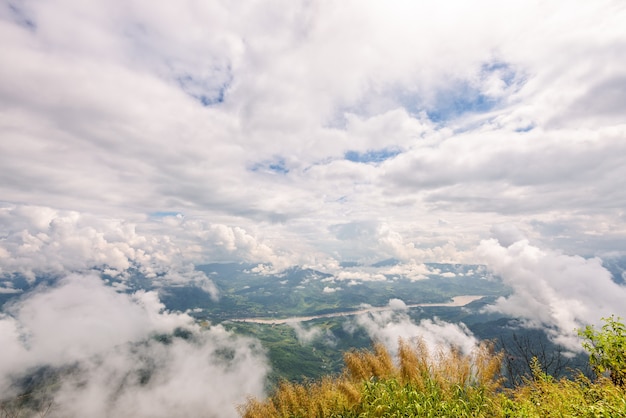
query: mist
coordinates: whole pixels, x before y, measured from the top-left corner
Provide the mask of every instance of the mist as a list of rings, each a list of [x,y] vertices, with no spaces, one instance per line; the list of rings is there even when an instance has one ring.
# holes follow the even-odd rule
[[[522,326],[543,329],[553,341],[571,351],[578,352],[582,350],[577,333],[578,329],[590,324],[595,325],[601,324],[601,318],[613,315],[626,316],[626,287],[618,284],[613,280],[610,272],[603,267],[601,258],[584,258],[580,256],[566,254],[557,250],[541,248],[532,244],[526,238],[501,242],[495,239],[481,241],[477,251],[478,257],[513,290],[509,297],[501,297],[492,305],[485,308],[486,312],[498,312],[521,320]]]
[[[122,416],[147,417],[196,416],[237,417],[236,406],[245,402],[248,396],[262,396],[269,367],[264,350],[258,341],[232,334],[220,326],[200,327],[188,314],[166,311],[155,292],[138,291],[130,295],[119,293],[96,276],[72,274],[51,286],[39,287],[11,303],[0,318],[0,344],[3,348],[3,355],[0,359],[0,391],[6,399],[19,394],[19,382],[30,374],[43,368],[54,371],[50,382],[42,382],[43,387],[37,387],[34,396],[50,406],[49,417],[95,417]]]
[[[464,323],[455,324],[439,320],[438,318],[424,319],[416,323],[409,317],[406,306],[400,299],[392,299],[389,303],[390,310],[361,314],[346,324],[347,330],[353,330],[359,327],[365,330],[372,340],[382,343],[390,353],[396,355],[400,338],[407,341],[420,339],[432,355],[441,350],[447,350],[453,347],[468,355],[477,347],[479,341]]]

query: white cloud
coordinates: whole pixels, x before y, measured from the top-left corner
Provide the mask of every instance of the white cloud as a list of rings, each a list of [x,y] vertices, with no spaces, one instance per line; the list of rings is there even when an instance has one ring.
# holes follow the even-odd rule
[[[317,340],[322,340],[327,345],[332,346],[336,346],[336,338],[330,330],[317,326],[304,326],[300,321],[291,321],[286,324],[294,329],[298,342],[302,345],[308,345]]]
[[[73,211],[59,211],[45,207],[16,205],[0,209],[0,223],[4,236],[0,243],[0,274],[21,274],[33,281],[37,275],[46,274],[60,275],[72,272],[104,271],[107,275],[123,280],[127,279],[131,271],[135,269],[152,280],[155,285],[177,285],[190,284],[202,288],[217,299],[219,290],[202,272],[195,270],[194,263],[235,260],[271,264],[273,270],[280,270],[292,264],[292,254],[278,254],[267,244],[242,228],[173,216],[147,221],[130,221],[107,218]]]
[[[513,244],[526,238],[522,232],[514,225],[510,224],[499,224],[492,227],[491,231],[494,236],[498,241],[501,246],[507,247]]]
[[[101,358],[84,362],[75,376],[65,380],[55,399],[54,416],[78,417],[83,416],[103,417],[108,415],[147,417],[194,416],[237,417],[236,406],[244,403],[248,396],[262,396],[267,366],[261,361],[259,344],[243,338],[235,339],[222,330],[217,329],[200,335],[193,341],[176,339],[169,345],[153,342],[135,347],[125,347],[103,353]],[[156,366],[148,382],[141,383],[142,374]]]
[[[218,326],[203,330],[186,314],[166,312],[155,292],[138,292],[132,295],[119,294],[96,277],[72,275],[60,281],[54,288],[37,288],[9,306],[8,314],[0,315],[0,341],[6,355],[0,359],[0,389],[6,397],[15,391],[12,381],[42,366],[63,367],[74,366],[70,375],[63,371],[59,387],[48,394],[53,400],[52,416],[78,417],[83,416],[108,416],[110,412],[122,416],[150,417],[180,415],[236,416],[235,404],[245,402],[247,395],[261,396],[268,365],[258,342],[231,334]],[[177,328],[188,329],[189,339],[173,337],[171,344],[164,344],[151,338],[157,334],[170,334]],[[140,381],[149,376],[147,383]]]
[[[283,257],[312,264],[330,257],[367,260],[383,255],[422,261],[462,260],[493,224],[515,224],[532,235],[532,222],[545,222],[556,215],[571,219],[572,248],[576,252],[608,251],[625,240],[622,215],[625,197],[616,179],[624,178],[622,111],[624,74],[619,59],[624,52],[623,9],[618,1],[580,2],[454,2],[447,5],[398,3],[382,8],[375,2],[292,2],[288,4],[232,6],[209,1],[200,6],[188,1],[171,8],[140,1],[122,8],[100,1],[89,5],[57,0],[3,8],[0,17],[0,40],[8,65],[0,70],[2,100],[0,165],[4,179],[0,191],[6,203],[69,209],[111,219],[131,219],[141,225],[147,214],[160,210],[185,213],[184,228],[191,228],[194,220],[204,221],[203,233],[223,245],[223,253],[235,257],[260,257],[265,262],[289,264]],[[334,225],[366,225],[373,222],[376,229],[362,240],[337,238],[329,229]],[[346,152],[365,153],[383,150],[399,150],[398,156],[373,163],[346,161]],[[619,226],[603,237],[594,226],[606,222]],[[43,223],[45,212],[30,220]]]
[[[361,282],[366,281],[384,281],[400,277],[406,279],[413,281],[428,279],[432,275],[439,275],[445,277],[457,277],[454,273],[442,273],[437,269],[432,269],[423,263],[418,263],[413,260],[406,262],[402,262],[389,266],[374,267],[368,266],[344,267],[337,267],[329,270],[333,271],[334,277],[324,280],[335,280]]]
[[[407,308],[406,304],[400,299],[395,298],[389,300],[389,307],[393,310],[406,310]]]
[[[470,354],[476,348],[478,341],[463,323],[455,324],[445,322],[436,318],[432,320],[428,319],[423,320],[416,324],[410,318],[406,310],[398,309],[391,311],[372,312],[360,315],[355,318],[353,323],[347,327],[362,327],[373,340],[383,343],[390,352],[397,353],[399,339],[410,340],[418,338],[422,339],[433,355],[438,351],[456,347],[466,354]],[[399,305],[398,298],[394,302],[390,301],[390,305]]]
[[[45,362],[55,365],[67,363],[73,360],[79,360],[93,355],[103,348],[146,337],[148,332],[167,332],[178,326],[188,326],[191,322],[191,318],[162,312],[163,307],[155,293],[139,291],[130,298],[117,293],[114,289],[103,286],[101,280],[95,276],[84,276],[72,275],[61,280],[56,288],[39,290],[26,295],[26,299],[17,302],[8,309],[19,322],[23,330],[23,337],[33,364]]]
[[[623,302],[626,295],[626,288],[613,282],[610,274],[597,258],[586,259],[578,256],[570,256],[557,251],[542,249],[532,245],[525,239],[505,247],[492,239],[483,241],[477,251],[478,257],[487,264],[488,268],[513,289],[513,293],[507,297],[499,298],[494,305],[487,307],[486,310],[501,312],[523,320],[527,326],[545,328],[554,341],[573,351],[581,350],[580,342],[576,335],[578,329],[588,324],[598,324],[601,318],[614,314],[624,316],[626,313]]]
[[[387,279],[384,275],[376,272],[369,272],[364,269],[356,269],[352,271],[350,270],[340,271],[334,276],[338,280],[344,280],[369,281],[386,281]]]
[[[296,336],[301,345],[310,344],[314,340],[318,338],[322,335],[322,330],[318,327],[312,327],[306,328],[299,322],[288,322],[287,324],[295,330]]]
[[[412,281],[419,280],[427,279],[429,274],[434,273],[427,266],[422,263],[409,262],[395,265],[388,268],[384,268],[380,269],[383,274],[393,276],[399,276],[407,278]]]

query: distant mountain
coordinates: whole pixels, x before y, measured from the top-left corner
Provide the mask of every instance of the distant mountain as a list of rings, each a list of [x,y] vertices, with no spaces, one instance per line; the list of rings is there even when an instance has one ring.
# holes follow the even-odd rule
[[[389,258],[391,259],[386,259],[370,265],[372,266],[370,267],[376,267],[376,268],[393,266],[397,265],[401,263],[400,260],[395,259],[393,258]]]

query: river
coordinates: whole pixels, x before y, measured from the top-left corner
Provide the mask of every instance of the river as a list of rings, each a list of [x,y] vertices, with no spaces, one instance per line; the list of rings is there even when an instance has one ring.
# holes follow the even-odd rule
[[[245,318],[231,319],[232,322],[240,322],[264,324],[282,324],[298,322],[303,322],[323,318],[341,317],[357,315],[372,312],[377,312],[395,310],[389,306],[382,307],[372,307],[356,310],[324,314],[276,319],[250,318]],[[428,303],[412,304],[406,305],[406,308],[423,307],[461,307],[484,297],[480,295],[464,295],[451,298],[453,302],[439,303]]]

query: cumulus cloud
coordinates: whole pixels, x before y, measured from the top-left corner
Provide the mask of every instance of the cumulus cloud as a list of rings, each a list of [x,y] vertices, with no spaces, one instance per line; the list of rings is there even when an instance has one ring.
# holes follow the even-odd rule
[[[341,255],[347,258],[353,257],[360,260],[377,261],[383,258],[393,258],[402,262],[407,267],[414,266],[416,271],[412,273],[407,270],[406,274],[419,279],[419,264],[435,260],[445,262],[454,260],[458,262],[469,260],[469,253],[456,247],[455,242],[448,240],[445,233],[440,234],[432,231],[439,222],[435,220],[430,226],[424,226],[407,228],[407,223],[401,222],[359,221],[342,224],[333,224],[329,229],[335,236],[338,241],[327,243],[332,248],[340,247]],[[363,202],[369,206],[372,202]]]
[[[293,254],[284,253],[279,254],[267,243],[252,234],[242,227],[211,223],[200,220],[192,220],[182,222],[183,228],[191,235],[192,239],[197,238],[196,244],[201,246],[206,251],[207,246],[213,250],[211,255],[213,259],[224,259],[232,258],[252,262],[266,263],[276,270],[280,270],[289,266],[293,261]]]
[[[183,264],[183,260],[178,256],[178,251],[167,237],[144,234],[137,231],[136,224],[116,219],[99,218],[73,211],[57,211],[48,207],[18,205],[0,209],[0,224],[5,235],[0,245],[3,251],[0,267],[0,272],[5,274],[18,273],[33,281],[38,274],[58,274],[75,271],[88,271],[95,268],[103,270],[109,275],[116,276],[128,271],[131,267],[136,268],[150,278],[169,271],[169,265]]]
[[[53,287],[39,288],[14,301],[0,318],[0,340],[5,354],[0,361],[0,390],[6,397],[16,393],[15,381],[42,367],[52,367],[60,376],[59,386],[41,389],[52,402],[51,416],[66,417],[93,416],[109,416],[111,411],[120,416],[152,417],[177,415],[236,416],[235,405],[245,401],[247,395],[261,396],[268,369],[264,353],[257,341],[232,335],[219,326],[201,329],[187,314],[166,312],[156,293],[140,291],[130,295],[118,293],[96,276],[71,275],[61,280]],[[186,330],[177,337],[176,330]]]
[[[500,312],[522,320],[527,326],[547,329],[549,336],[556,342],[574,351],[581,349],[576,333],[577,329],[587,324],[598,324],[601,318],[614,314],[624,316],[626,313],[623,302],[626,297],[626,287],[616,284],[612,279],[610,272],[603,267],[600,259],[596,258],[587,259],[537,247],[524,240],[505,246],[494,239],[482,241],[476,252],[494,274],[500,277],[514,291],[510,296],[500,298],[486,310]]]
[[[476,348],[478,341],[463,323],[455,324],[445,322],[438,319],[425,319],[417,323],[413,322],[409,316],[403,301],[399,299],[392,299],[389,304],[392,310],[371,312],[357,316],[348,326],[349,328],[359,327],[365,330],[371,338],[384,344],[391,353],[397,353],[399,339],[409,340],[418,338],[422,339],[432,354],[441,349],[445,350],[450,347],[457,347],[465,354],[470,354]]]
[[[494,236],[498,241],[501,246],[507,247],[517,242],[526,238],[524,234],[514,225],[510,224],[499,224],[492,227],[491,231]]]
[[[437,269],[430,268],[426,264],[417,262],[411,260],[407,262],[399,262],[390,266],[383,266],[377,267],[367,266],[345,267],[338,267],[329,270],[334,271],[334,277],[325,280],[337,280],[354,282],[371,281],[384,281],[400,277],[406,279],[413,281],[428,279],[432,275],[439,275],[445,277],[454,277],[455,275],[451,273],[442,273]]]
[[[180,229],[191,234],[193,229],[222,246],[223,254],[265,258],[264,263],[285,262],[282,251],[301,254],[299,261],[318,262],[325,257],[370,260],[379,255],[419,261],[461,260],[493,223],[541,223],[554,216],[577,218],[571,224],[572,246],[592,249],[623,244],[626,232],[620,227],[598,236],[600,221],[620,225],[625,196],[616,179],[624,178],[623,122],[619,119],[625,78],[619,60],[624,51],[624,10],[619,1],[506,3],[483,0],[470,6],[459,0],[448,6],[402,3],[382,8],[372,1],[340,3],[295,1],[288,4],[235,6],[212,1],[200,5],[185,1],[176,7],[158,6],[142,0],[122,9],[101,1],[87,5],[57,0],[0,7],[0,44],[10,65],[0,69],[2,101],[0,163],[3,178],[0,193],[7,204],[45,205],[116,219],[132,219],[138,226],[153,227],[146,215],[158,210],[187,214]],[[123,269],[128,253],[99,248],[115,270]],[[43,245],[36,234],[27,237],[31,249]],[[48,216],[43,212],[30,218],[36,226]]]
[[[389,307],[393,310],[406,310],[407,308],[406,304],[400,299],[395,298],[389,300]]]
[[[409,262],[400,264],[386,268],[381,269],[381,273],[392,276],[399,276],[407,278],[412,281],[419,280],[427,279],[429,274],[435,273],[424,264],[422,263]]]
[[[120,287],[134,274],[139,273],[150,280],[154,286],[170,285],[174,286],[193,285],[204,290],[217,300],[219,292],[211,280],[202,272],[196,270],[194,264],[219,261],[243,261],[268,264],[272,271],[283,269],[293,262],[289,253],[277,254],[268,244],[242,228],[176,216],[164,216],[149,222],[121,220],[72,211],[62,211],[40,206],[13,205],[0,208],[0,227],[3,232],[3,238],[0,242],[0,276],[8,277],[5,285],[0,287],[4,293],[17,292],[11,288],[10,276],[14,274],[22,275],[32,283],[40,275],[62,275],[67,273],[97,271],[115,279]]]
[[[374,272],[370,271],[372,269],[357,268],[359,269],[347,270],[340,271],[334,276],[337,280],[360,281],[384,281],[388,279],[382,274],[378,272]]]

